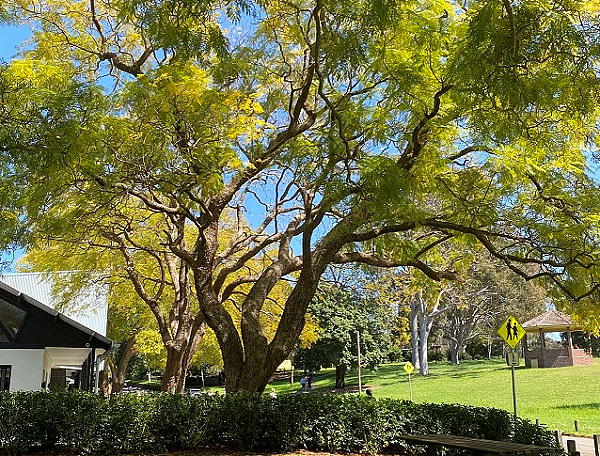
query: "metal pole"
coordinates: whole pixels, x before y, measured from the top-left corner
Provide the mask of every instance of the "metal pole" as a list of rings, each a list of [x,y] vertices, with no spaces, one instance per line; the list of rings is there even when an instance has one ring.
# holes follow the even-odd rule
[[[98,379],[97,375],[95,379],[94,377],[94,373],[95,369],[94,370],[96,359],[96,350],[94,346],[91,351],[88,372],[88,383],[86,391],[90,392],[94,391],[94,387],[95,383]]]
[[[360,340],[360,334],[357,330],[356,334],[357,338],[357,348],[358,368],[358,382],[359,396],[362,392],[361,375],[361,361]]]
[[[516,395],[515,376],[515,370],[514,365],[511,365],[512,382],[513,400],[514,416],[517,417],[517,404]]]
[[[99,389],[99,382],[100,362],[100,357],[97,357],[95,363],[95,372],[94,389],[94,393],[98,393]]]

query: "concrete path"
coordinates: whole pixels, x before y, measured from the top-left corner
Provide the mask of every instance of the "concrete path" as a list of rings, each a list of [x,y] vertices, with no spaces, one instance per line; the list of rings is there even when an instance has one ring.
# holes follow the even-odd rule
[[[576,443],[576,449],[580,454],[582,456],[595,456],[595,452],[593,440],[592,438],[583,437],[575,436],[563,435],[563,447],[567,450],[567,440],[574,440]]]

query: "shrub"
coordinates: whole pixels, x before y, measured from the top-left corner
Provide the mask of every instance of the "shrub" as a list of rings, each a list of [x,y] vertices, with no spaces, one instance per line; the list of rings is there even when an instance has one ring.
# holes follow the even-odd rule
[[[555,446],[554,437],[546,430],[526,420],[519,419],[502,410],[449,404],[418,404],[388,399],[376,400],[365,396],[308,394],[284,396],[274,399],[266,395],[243,393],[224,396],[187,396],[162,393],[142,395],[126,394],[107,399],[90,393],[63,392],[0,392],[0,447],[5,454],[19,454],[29,450],[59,450],[82,453],[152,452],[199,448],[217,444],[228,445],[244,450],[289,451],[303,448],[314,451],[374,453],[384,451],[405,452],[407,446],[398,436],[413,433],[445,433],[550,446]]]

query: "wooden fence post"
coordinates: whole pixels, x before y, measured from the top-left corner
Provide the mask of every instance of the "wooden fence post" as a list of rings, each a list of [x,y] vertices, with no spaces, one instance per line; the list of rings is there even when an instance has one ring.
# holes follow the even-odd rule
[[[576,441],[574,440],[567,440],[567,453],[571,456],[580,456],[580,453],[577,451],[576,446]]]
[[[555,430],[554,433],[557,443],[558,448],[563,449],[564,447],[563,443],[562,432],[559,430]]]

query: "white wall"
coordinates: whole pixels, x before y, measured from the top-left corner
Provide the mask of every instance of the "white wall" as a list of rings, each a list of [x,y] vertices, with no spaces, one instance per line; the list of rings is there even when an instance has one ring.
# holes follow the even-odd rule
[[[50,356],[49,355],[47,350],[44,350],[43,359],[43,363],[42,382],[45,382],[46,388],[45,386],[46,391],[48,389],[51,377],[51,370],[52,360]]]
[[[4,349],[0,351],[0,365],[11,365],[10,390],[40,390],[41,386],[44,366],[44,349]]]

